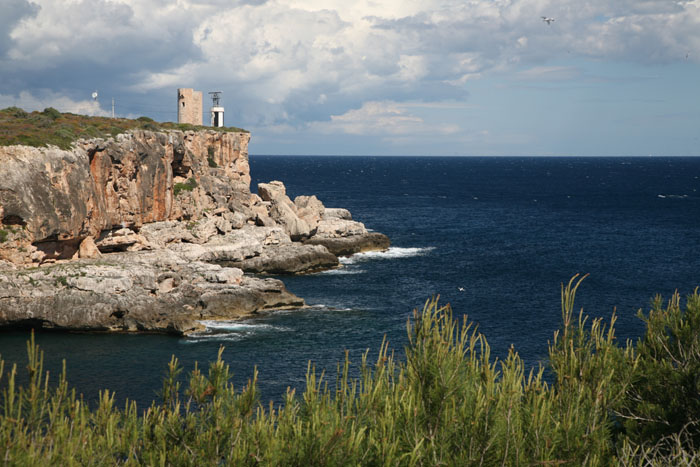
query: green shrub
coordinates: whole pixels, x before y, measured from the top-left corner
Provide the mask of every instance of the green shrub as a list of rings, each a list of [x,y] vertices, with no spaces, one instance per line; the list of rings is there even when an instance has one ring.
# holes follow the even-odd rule
[[[439,306],[437,300],[429,300],[421,312],[415,311],[407,327],[409,338],[404,362],[396,361],[385,340],[381,345],[375,362],[370,364],[366,352],[360,362],[358,379],[353,378],[347,353],[332,385],[308,363],[305,391],[300,395],[289,389],[281,406],[260,404],[256,387],[257,371],[241,390],[235,391],[230,370],[222,359],[223,347],[205,372],[196,365],[183,386],[180,377],[182,370],[176,358],[171,358],[160,392],[161,402],[141,412],[132,401],[122,409],[115,408],[113,393],[102,391],[97,406],[90,409],[68,388],[65,367],[54,387],[43,372],[43,356],[31,337],[28,347],[28,386],[16,386],[17,365],[13,365],[3,382],[4,363],[0,360],[0,444],[7,465],[142,465],[672,465],[698,465],[700,457],[691,444],[693,426],[682,420],[662,433],[649,433],[638,439],[614,430],[619,414],[626,413],[655,396],[638,388],[668,390],[668,412],[656,418],[676,419],[679,396],[698,397],[673,386],[686,369],[676,363],[693,361],[677,352],[680,342],[691,345],[683,351],[694,352],[699,328],[695,316],[700,298],[694,293],[684,314],[674,299],[665,311],[658,305],[644,318],[649,327],[636,355],[630,343],[621,348],[614,342],[614,317],[607,327],[598,319],[589,322],[582,313],[574,317],[574,298],[580,282],[574,279],[562,288],[562,326],[550,345],[551,384],[544,381],[542,367],[526,372],[522,361],[513,349],[503,361],[491,358],[488,342],[467,319],[455,320],[450,306]],[[647,383],[640,385],[639,376],[652,364]]]
[[[29,114],[25,111],[22,109],[18,107],[12,106],[13,107],[9,107],[2,110],[3,113],[6,113],[16,118],[24,118],[28,116]]]
[[[153,122],[145,122],[141,124],[141,128],[145,130],[152,131],[159,131],[160,127],[156,124]]]
[[[7,241],[8,233],[8,231],[4,229],[0,229],[0,243],[3,243]]]
[[[142,117],[138,117],[136,120],[140,122],[154,122],[154,120],[153,119],[146,116],[140,116]]]
[[[48,107],[43,110],[42,114],[44,115],[53,121],[61,117],[61,113],[59,111],[52,107]]]
[[[173,188],[173,192],[174,196],[178,196],[181,192],[186,191],[191,191],[198,186],[197,181],[193,178],[189,178],[186,182],[182,183],[176,183]]]
[[[68,285],[66,276],[58,276],[55,280],[55,284],[58,285],[66,286]]]
[[[659,295],[652,301],[652,308],[646,316],[640,309],[638,316],[646,323],[646,332],[637,345],[639,363],[629,395],[620,413],[624,421],[625,432],[633,444],[652,446],[664,440],[657,448],[664,453],[670,453],[679,439],[673,438],[680,435],[686,444],[700,449],[700,297],[697,289],[687,300],[684,311],[681,307],[680,296],[676,293],[665,306]]]

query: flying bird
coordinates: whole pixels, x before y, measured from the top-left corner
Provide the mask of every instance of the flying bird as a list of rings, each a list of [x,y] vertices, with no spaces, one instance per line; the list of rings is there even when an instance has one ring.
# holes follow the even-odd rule
[[[465,290],[465,288],[463,287],[458,287],[458,289],[460,292],[464,292]]]
[[[542,21],[545,22],[549,25],[551,25],[551,23],[555,21],[555,19],[550,17],[542,16]]]

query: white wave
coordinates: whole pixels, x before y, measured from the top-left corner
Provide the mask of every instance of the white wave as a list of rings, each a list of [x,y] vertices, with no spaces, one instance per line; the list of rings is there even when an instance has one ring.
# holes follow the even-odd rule
[[[205,326],[209,330],[222,330],[242,332],[253,332],[263,330],[277,330],[282,331],[289,330],[281,326],[277,326],[266,324],[247,323],[238,321],[216,320],[200,320],[199,322]]]
[[[395,247],[391,247],[385,251],[374,251],[358,253],[346,258],[340,258],[340,263],[347,265],[358,262],[379,259],[396,259],[420,256],[424,255],[435,249],[435,247],[411,248]]]
[[[671,194],[665,194],[667,195],[662,194],[658,194],[657,197],[662,198],[682,199],[688,198],[688,195],[686,194],[679,195]]]
[[[361,274],[365,272],[363,269],[356,268],[352,268],[342,267],[344,268],[333,269],[320,272],[317,274],[328,275],[350,275]]]
[[[209,342],[213,340],[220,341],[225,341],[232,342],[239,341],[245,338],[246,336],[240,334],[234,333],[214,333],[212,334],[195,334],[188,336],[184,343],[192,343]]]

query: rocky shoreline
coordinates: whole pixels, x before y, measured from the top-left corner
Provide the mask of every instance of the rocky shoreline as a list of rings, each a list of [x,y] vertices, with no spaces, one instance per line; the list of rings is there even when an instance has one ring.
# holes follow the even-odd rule
[[[327,208],[314,196],[300,196],[291,201],[281,181],[258,184],[258,194],[251,194],[247,147],[248,133],[188,132],[151,132],[139,130],[107,140],[78,141],[70,151],[20,146],[0,146],[0,329],[24,327],[83,332],[156,332],[183,335],[204,330],[200,320],[235,319],[270,310],[305,306],[304,300],[286,289],[283,282],[260,274],[302,274],[340,267],[338,257],[364,251],[388,249],[390,241],[385,235],[369,231],[343,208]]]

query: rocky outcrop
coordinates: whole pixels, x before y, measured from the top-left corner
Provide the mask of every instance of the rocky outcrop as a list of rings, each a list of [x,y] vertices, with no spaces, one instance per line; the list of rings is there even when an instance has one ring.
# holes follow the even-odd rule
[[[328,209],[314,196],[288,197],[284,183],[276,181],[258,184],[258,194],[251,194],[247,147],[248,133],[192,132],[169,131],[160,133],[139,130],[107,140],[78,141],[70,152],[54,148],[0,147],[0,326],[30,326],[87,331],[166,332],[185,334],[199,329],[198,319],[233,319],[271,309],[304,306],[303,300],[286,290],[279,280],[248,276],[243,273],[302,274],[340,266],[338,256],[390,246],[386,235],[370,232],[345,209]]]
[[[252,216],[249,186],[250,180],[247,149],[249,134],[208,131],[190,132],[171,131],[166,133],[135,131],[109,140],[97,139],[79,142],[69,151],[53,148],[35,148],[23,146],[0,147],[0,227],[5,233],[0,244],[0,258],[19,264],[37,263],[72,258],[82,240],[90,235],[95,239],[125,227],[138,229],[145,224],[158,221],[200,219],[204,213],[220,209],[219,214],[226,223],[239,225]],[[109,242],[101,245],[97,242],[100,251],[111,251],[119,246]],[[125,242],[122,250],[136,243]]]
[[[204,319],[234,319],[267,310],[304,306],[304,301],[288,291],[280,280],[246,277],[240,269],[230,268],[198,261],[189,261],[171,250],[165,249],[156,251],[107,255],[109,259],[87,260],[58,264],[40,268],[18,269],[0,274],[0,326],[29,326],[60,330],[131,332],[161,332],[185,334],[203,329],[198,321]]]

